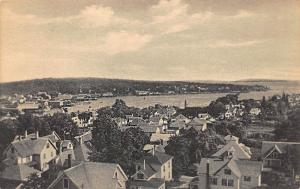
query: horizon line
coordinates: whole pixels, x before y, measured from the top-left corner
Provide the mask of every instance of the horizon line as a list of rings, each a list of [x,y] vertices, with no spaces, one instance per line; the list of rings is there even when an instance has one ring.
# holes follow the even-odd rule
[[[153,80],[143,79],[117,78],[96,77],[95,77],[46,77],[42,78],[36,78],[19,80],[11,81],[6,81],[2,82],[0,79],[0,84],[5,84],[19,82],[23,82],[35,80],[55,79],[62,79],[60,80],[67,79],[97,79],[116,80],[121,80],[136,81],[155,82],[249,82],[268,81],[279,81],[283,82],[284,81],[291,82],[300,81],[300,80],[290,79],[286,79],[258,78],[239,79],[235,80],[215,80],[211,79],[207,80],[165,80]]]

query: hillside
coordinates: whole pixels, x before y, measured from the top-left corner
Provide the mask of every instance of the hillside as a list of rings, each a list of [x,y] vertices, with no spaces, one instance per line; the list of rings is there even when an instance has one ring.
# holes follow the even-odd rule
[[[137,90],[143,91],[156,92],[162,94],[164,94],[172,92],[172,94],[193,93],[210,92],[208,93],[221,92],[245,92],[254,91],[267,90],[264,86],[254,85],[241,85],[218,83],[182,82],[184,81],[148,81],[126,80],[114,79],[92,78],[47,78],[43,79],[39,79],[5,83],[0,84],[1,94],[12,94],[16,93],[21,94],[32,94],[40,91],[44,91],[50,93],[56,92],[74,94],[78,94],[80,91],[84,93],[97,93],[112,92],[115,96],[122,95],[134,95]]]

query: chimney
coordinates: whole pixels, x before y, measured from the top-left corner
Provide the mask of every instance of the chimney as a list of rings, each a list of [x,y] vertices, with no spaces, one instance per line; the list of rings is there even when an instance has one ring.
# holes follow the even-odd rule
[[[146,163],[144,158],[144,171],[146,168]]]
[[[28,135],[27,130],[25,130],[24,136],[26,139]]]
[[[210,175],[209,171],[210,167],[209,162],[209,160],[207,160],[206,167],[206,189],[210,189],[210,178],[209,173]]]
[[[22,140],[22,136],[20,135],[18,135],[19,142],[20,141]]]
[[[72,154],[68,154],[67,164],[67,168],[71,168],[72,164]]]
[[[40,138],[39,137],[39,131],[36,131],[35,135],[36,133],[36,139]]]
[[[56,146],[58,150],[58,154],[62,153],[61,152],[61,145],[60,141],[57,141],[56,144]]]
[[[155,156],[155,144],[152,150],[152,155]]]

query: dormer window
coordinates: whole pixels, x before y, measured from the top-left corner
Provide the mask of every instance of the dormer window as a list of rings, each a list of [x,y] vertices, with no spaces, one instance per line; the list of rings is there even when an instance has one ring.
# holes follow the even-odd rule
[[[231,170],[229,169],[225,169],[224,172],[224,174],[229,175],[231,175]]]
[[[137,175],[137,179],[144,179],[144,174],[142,173],[138,173]]]
[[[249,176],[244,176],[244,181],[251,182],[251,177]]]
[[[69,180],[65,178],[63,181],[63,188],[65,189],[69,189]]]

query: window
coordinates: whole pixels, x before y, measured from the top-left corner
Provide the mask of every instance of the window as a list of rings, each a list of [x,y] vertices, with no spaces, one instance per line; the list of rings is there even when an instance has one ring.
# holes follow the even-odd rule
[[[138,166],[138,170],[141,170],[141,166],[139,164]]]
[[[163,172],[165,172],[165,164],[163,167]]]
[[[249,176],[244,176],[244,181],[251,182],[251,177]]]
[[[170,169],[171,165],[171,161],[169,161],[168,166]]]
[[[222,179],[222,186],[229,186],[233,187],[234,185],[234,180],[230,179]]]
[[[26,162],[30,162],[30,156],[27,156],[26,158]]]
[[[47,143],[46,148],[49,148],[50,147],[49,143]]]
[[[69,180],[68,179],[64,179],[63,181],[63,185],[64,189],[69,189]]]
[[[234,184],[234,180],[230,179],[228,179],[228,184],[227,182],[228,186],[233,186]]]
[[[222,186],[227,186],[227,179],[222,179]]]
[[[53,157],[53,152],[51,150],[51,157]]]
[[[138,173],[137,176],[138,179],[144,179],[144,174],[142,173]]]
[[[231,170],[229,169],[225,169],[224,172],[225,174],[230,175],[231,175]]]
[[[44,159],[46,159],[46,153],[43,155]]]
[[[217,185],[217,180],[219,179],[215,178],[210,178],[210,183],[213,185]]]

